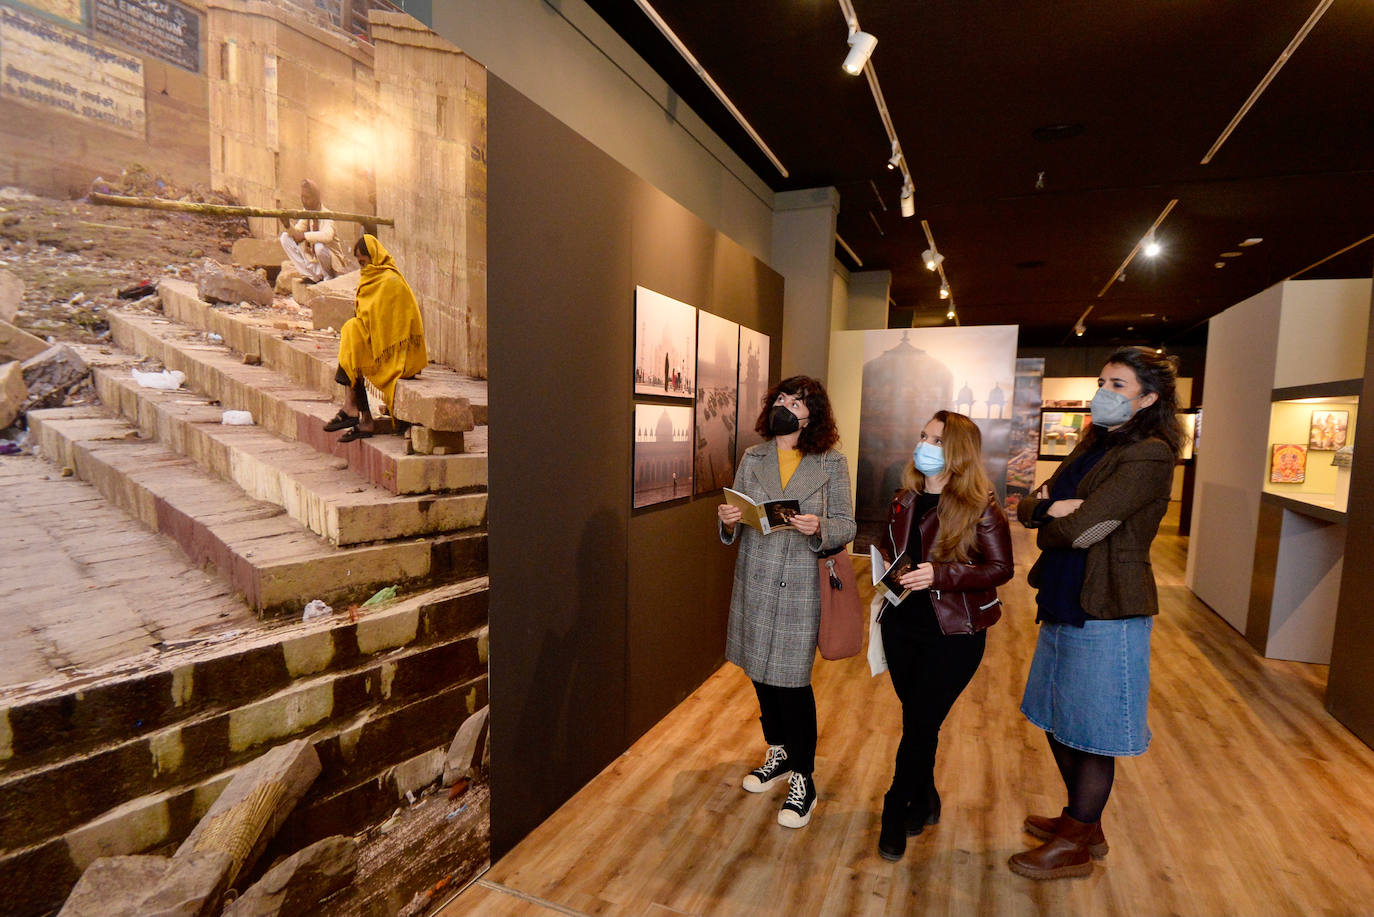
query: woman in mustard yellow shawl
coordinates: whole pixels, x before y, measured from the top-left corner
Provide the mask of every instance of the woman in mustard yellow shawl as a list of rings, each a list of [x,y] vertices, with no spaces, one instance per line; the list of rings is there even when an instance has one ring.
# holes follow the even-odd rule
[[[418,375],[428,364],[422,320],[415,296],[385,247],[372,234],[364,234],[355,246],[355,253],[362,268],[356,296],[355,315],[342,328],[336,379],[345,389],[345,407],[323,426],[327,432],[351,427],[339,441],[348,442],[373,435],[374,425],[363,380],[369,381],[382,393],[388,414],[391,410],[397,380]]]

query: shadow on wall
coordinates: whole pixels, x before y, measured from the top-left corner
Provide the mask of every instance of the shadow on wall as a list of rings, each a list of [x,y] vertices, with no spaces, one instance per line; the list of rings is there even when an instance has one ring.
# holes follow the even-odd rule
[[[602,626],[610,599],[597,572],[605,567],[605,545],[625,544],[624,519],[607,508],[595,512],[584,525],[578,543],[576,570],[581,571],[564,604],[546,609],[543,631],[528,635],[540,645],[523,688],[503,694],[532,700],[524,706],[513,740],[504,744],[516,760],[534,764],[515,768],[536,778],[519,784],[517,812],[553,812],[568,798],[567,787],[584,785],[604,767],[601,752],[604,741],[591,742],[576,730],[580,722],[604,722],[604,717],[584,715],[585,709],[605,702],[618,709],[624,705],[624,698],[602,698],[601,689],[608,683],[599,648],[584,646],[583,641]],[[513,711],[496,711],[494,731]],[[606,660],[616,673],[623,669],[624,659]],[[558,723],[554,734],[544,733],[542,724]],[[510,658],[499,648],[492,653],[495,658]],[[493,769],[500,770],[503,763],[495,761]],[[539,689],[548,691],[541,699]]]

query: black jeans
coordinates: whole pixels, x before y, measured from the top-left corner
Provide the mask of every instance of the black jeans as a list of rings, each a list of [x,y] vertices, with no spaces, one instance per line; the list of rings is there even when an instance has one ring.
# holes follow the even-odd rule
[[[897,753],[891,792],[895,802],[924,805],[934,785],[934,766],[940,728],[949,711],[978,668],[985,650],[986,630],[972,635],[943,635],[933,612],[928,605],[923,608],[887,608],[881,623],[884,649],[894,689],[902,704],[903,732]]]
[[[811,774],[814,770],[814,762],[817,743],[817,716],[814,693],[810,685],[802,687],[781,687],[753,682],[758,697],[765,740],[769,745],[780,745],[785,748],[790,768],[796,773]]]

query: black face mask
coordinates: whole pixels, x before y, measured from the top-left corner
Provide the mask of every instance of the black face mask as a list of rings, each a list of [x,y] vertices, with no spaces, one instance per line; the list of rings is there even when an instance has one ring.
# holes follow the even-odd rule
[[[786,435],[797,431],[800,427],[800,422],[796,415],[782,405],[775,405],[769,413],[767,427],[770,434],[774,436]]]

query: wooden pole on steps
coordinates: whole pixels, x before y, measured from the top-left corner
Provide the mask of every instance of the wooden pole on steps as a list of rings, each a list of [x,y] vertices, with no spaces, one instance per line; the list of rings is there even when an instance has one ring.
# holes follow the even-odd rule
[[[395,226],[394,219],[369,214],[329,211],[316,211],[299,209],[265,208],[166,200],[155,198],[130,197],[91,192],[88,199],[93,203],[104,205],[202,214],[215,216],[274,217],[297,219],[328,219],[359,223],[373,223],[381,225]]]

